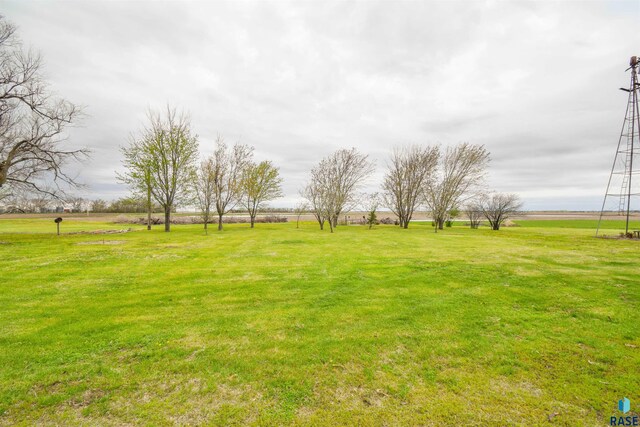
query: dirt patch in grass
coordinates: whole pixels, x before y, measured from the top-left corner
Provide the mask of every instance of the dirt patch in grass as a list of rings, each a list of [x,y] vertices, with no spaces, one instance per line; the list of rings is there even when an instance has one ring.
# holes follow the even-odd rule
[[[352,387],[339,387],[328,392],[329,395],[333,403],[353,409],[367,407],[382,407],[389,396],[387,393],[380,389],[373,390],[360,386],[354,386]]]
[[[105,397],[107,394],[104,390],[98,389],[87,389],[80,395],[74,398],[67,402],[68,405],[75,408],[84,408]]]
[[[231,424],[246,425],[255,421],[261,407],[271,405],[275,402],[265,402],[262,393],[247,385],[221,383],[213,386],[199,378],[177,377],[168,377],[163,380],[140,384],[135,392],[126,398],[116,399],[110,403],[111,412],[120,419],[139,421],[137,417],[141,408],[161,408],[161,413],[156,420],[162,420],[162,424],[181,425],[193,425],[218,424],[217,419],[227,413],[233,421]],[[176,401],[181,401],[181,405],[172,405]]]

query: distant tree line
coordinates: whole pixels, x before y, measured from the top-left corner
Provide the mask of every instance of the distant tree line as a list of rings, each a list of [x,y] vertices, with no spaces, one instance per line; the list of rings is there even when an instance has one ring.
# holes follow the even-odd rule
[[[73,213],[91,212],[96,213],[147,213],[147,207],[145,199],[133,197],[125,197],[109,202],[102,199],[90,200],[82,197],[74,196],[69,196],[64,199],[57,198],[45,193],[22,191],[16,191],[5,197],[0,200],[0,212],[5,213],[60,213],[64,212]],[[153,212],[162,212],[160,204],[154,203],[152,207]]]
[[[99,199],[93,200],[88,202],[88,207],[89,211],[97,213],[147,213],[148,206],[146,201],[142,198],[130,197],[125,197],[109,202]],[[152,212],[161,212],[162,208],[158,203],[152,203]]]

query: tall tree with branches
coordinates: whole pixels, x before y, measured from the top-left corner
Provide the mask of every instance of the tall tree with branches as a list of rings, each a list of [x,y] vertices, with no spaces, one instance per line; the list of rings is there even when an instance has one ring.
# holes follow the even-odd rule
[[[251,228],[254,228],[255,219],[258,211],[269,201],[283,196],[282,189],[282,179],[279,174],[279,170],[269,161],[263,161],[257,164],[252,162],[248,163],[244,171],[242,183],[243,195],[243,201],[249,213]]]
[[[64,191],[60,184],[77,188],[78,182],[64,170],[65,164],[72,160],[81,160],[87,157],[88,151],[84,149],[64,148],[65,129],[77,121],[81,115],[81,109],[69,101],[53,97],[41,72],[42,60],[40,55],[30,50],[25,52],[16,33],[16,27],[0,14],[0,188],[5,187],[43,193],[59,198]]]
[[[483,145],[478,145],[463,143],[453,147],[448,147],[440,157],[438,167],[434,178],[427,181],[424,189],[425,203],[432,213],[435,224],[435,231],[442,230],[451,210],[458,208],[465,202],[478,194],[484,181],[489,160],[489,153]]]
[[[312,175],[312,178],[299,193],[305,200],[314,217],[318,223],[321,231],[322,229],[323,231],[326,220],[324,208],[325,203],[324,200],[324,191],[320,183],[314,180]]]
[[[195,200],[200,210],[202,219],[203,219],[205,233],[208,234],[208,224],[211,219],[211,212],[214,201],[215,189],[215,169],[213,157],[209,157],[201,162],[195,174],[193,184],[193,192],[195,196]]]
[[[128,162],[125,153],[125,165],[128,169],[127,174],[139,186],[143,180],[149,179],[148,190],[164,211],[165,232],[170,232],[171,213],[173,209],[182,203],[189,200],[191,187],[195,172],[198,155],[198,137],[192,134],[189,117],[184,114],[178,114],[175,109],[168,106],[164,114],[153,112],[148,113],[149,122],[143,132],[143,137],[133,141],[129,149],[134,159],[138,163]]]
[[[216,143],[216,147],[212,157],[213,167],[214,197],[214,201],[218,218],[218,229],[220,232],[223,228],[223,216],[237,205],[241,201],[243,193],[243,179],[245,172],[251,161],[253,154],[253,147],[244,144],[236,143],[233,147],[229,148],[222,137],[218,136]]]
[[[358,204],[358,188],[363,182],[374,171],[374,164],[368,160],[368,156],[360,153],[354,147],[351,150],[342,149],[335,152],[321,161],[311,172],[311,181],[310,185],[315,197],[318,202],[317,206],[325,219],[329,222],[331,233],[338,224],[339,214],[347,211]],[[313,205],[314,201],[308,200]]]
[[[414,212],[424,200],[424,188],[431,179],[435,171],[439,154],[439,147],[404,146],[394,148],[383,183],[383,191],[382,198],[385,206],[389,208],[397,217],[401,228],[408,228],[409,223],[413,216]]]

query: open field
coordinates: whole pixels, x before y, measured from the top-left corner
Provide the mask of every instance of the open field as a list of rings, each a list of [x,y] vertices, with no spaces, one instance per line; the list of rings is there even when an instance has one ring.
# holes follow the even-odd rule
[[[241,425],[606,425],[620,398],[629,397],[636,412],[640,379],[640,281],[638,277],[639,241],[594,239],[594,221],[525,221],[497,232],[454,227],[435,234],[429,223],[412,224],[408,231],[385,225],[371,230],[359,226],[339,227],[336,233],[320,232],[314,224],[259,224],[252,231],[246,224],[228,225],[223,232],[204,235],[198,225],[175,226],[170,234],[133,225],[133,233],[97,235],[80,234],[56,236],[52,219],[0,219],[0,425],[125,425],[130,424]],[[131,226],[66,218],[62,231],[122,229]]]

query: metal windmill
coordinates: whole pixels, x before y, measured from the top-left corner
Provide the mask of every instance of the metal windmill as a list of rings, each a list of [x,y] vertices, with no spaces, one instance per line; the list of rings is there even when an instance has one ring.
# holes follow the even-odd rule
[[[619,140],[598,223],[596,235],[598,235],[603,217],[608,214],[624,216],[625,220],[625,236],[629,236],[629,219],[632,212],[632,204],[636,196],[640,196],[640,158],[637,158],[640,153],[640,112],[638,96],[640,85],[638,81],[638,68],[640,60],[637,56],[632,56],[630,60],[630,67],[625,71],[630,71],[630,85],[628,89],[622,88],[619,89],[628,93],[628,100],[626,112]]]

